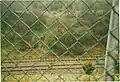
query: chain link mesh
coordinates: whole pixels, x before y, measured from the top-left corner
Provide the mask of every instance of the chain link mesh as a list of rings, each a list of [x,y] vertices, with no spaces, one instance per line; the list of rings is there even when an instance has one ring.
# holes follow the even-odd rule
[[[118,0],[103,0],[38,0],[34,1],[0,1],[1,11],[1,42],[1,67],[2,77],[1,81],[4,82],[64,82],[68,81],[72,82],[87,81],[102,81],[109,80],[119,81],[120,74],[119,73],[119,51],[118,26],[118,15],[119,17],[118,8]]]

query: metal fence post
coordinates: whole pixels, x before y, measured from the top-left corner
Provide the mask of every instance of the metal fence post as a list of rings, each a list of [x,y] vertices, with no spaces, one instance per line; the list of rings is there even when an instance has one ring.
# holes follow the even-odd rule
[[[0,36],[1,34],[1,19],[0,21]],[[1,50],[1,36],[0,38],[0,52]],[[0,53],[0,63],[1,61],[1,51]],[[0,14],[0,19],[1,17],[1,13]],[[0,73],[1,71],[1,67],[0,68]],[[1,3],[0,1],[0,5],[1,7]],[[1,12],[1,8],[0,11]],[[1,66],[1,62],[0,65]],[[1,72],[0,75],[1,76]],[[1,80],[1,77],[0,78]],[[0,80],[0,82],[1,82],[1,81]]]
[[[115,66],[118,56],[118,42],[119,44],[118,35],[118,29],[119,31],[118,22],[118,9],[119,7],[117,3],[117,0],[113,0],[112,4],[112,8],[113,8],[111,12],[110,21],[108,33],[107,44],[106,50],[105,65],[105,80],[110,81],[110,80],[114,80],[115,72]]]
[[[116,61],[118,60],[119,48],[119,42],[118,35],[119,31],[118,24],[118,0],[60,0],[55,0],[21,1],[15,1],[17,0],[12,1],[6,0],[8,1],[1,1],[0,6],[1,6],[0,11],[1,11],[0,16],[1,21],[0,24],[1,28],[0,30],[2,38],[0,36],[1,42],[1,66],[0,70],[2,75],[1,80],[2,78],[2,82],[37,82],[41,82],[46,81],[50,82],[67,81],[73,82],[80,81],[108,81],[118,80],[118,78],[114,78],[118,73],[115,67]],[[90,61],[90,63],[85,63],[86,61]],[[84,68],[84,64],[88,66],[85,67],[85,71]]]

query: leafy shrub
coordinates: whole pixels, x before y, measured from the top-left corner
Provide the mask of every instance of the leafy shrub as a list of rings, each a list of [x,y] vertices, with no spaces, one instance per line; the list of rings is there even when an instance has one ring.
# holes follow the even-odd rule
[[[87,61],[86,61],[83,66],[84,67],[82,67],[85,73],[89,75],[92,73],[95,68],[93,67],[91,62]]]

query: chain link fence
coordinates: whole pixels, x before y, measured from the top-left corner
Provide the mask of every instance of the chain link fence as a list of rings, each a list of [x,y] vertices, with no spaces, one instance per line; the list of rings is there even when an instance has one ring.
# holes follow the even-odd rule
[[[1,77],[1,81],[4,82],[69,82],[92,81],[119,81],[120,74],[119,73],[119,41],[118,36],[119,24],[118,19],[119,15],[118,10],[119,0],[45,0],[23,1],[0,1],[1,18],[0,16],[1,22]]]

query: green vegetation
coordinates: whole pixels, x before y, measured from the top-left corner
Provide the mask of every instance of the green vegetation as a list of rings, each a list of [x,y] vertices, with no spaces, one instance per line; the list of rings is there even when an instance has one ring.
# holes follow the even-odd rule
[[[48,11],[44,12],[45,10],[45,6],[47,7],[51,2],[51,0],[47,2],[41,1],[41,3],[33,2],[30,7],[27,8],[30,9],[23,14],[24,10],[25,12],[25,7],[21,6],[20,7],[21,2],[15,2],[6,13],[4,13],[7,9],[7,7],[3,4],[1,4],[1,11],[3,16],[2,17],[1,25],[2,25],[1,31],[2,35],[2,49],[10,51],[7,49],[12,47],[13,49],[12,44],[19,50],[24,52],[27,47],[27,50],[33,48],[33,49],[37,48],[35,46],[39,47],[44,46],[45,49],[46,49],[45,45],[41,42],[43,41],[46,45],[57,54],[60,55],[66,51],[66,46],[67,48],[72,47],[69,49],[73,54],[82,55],[85,50],[84,45],[87,49],[96,43],[98,42],[95,38],[99,39],[106,35],[107,33],[109,20],[109,5],[103,0],[99,0],[94,3],[95,0],[85,0],[88,5],[91,9],[89,11],[87,5],[79,0],[75,1],[75,2],[67,0],[62,2],[60,1],[55,1],[48,7]],[[106,44],[106,37],[105,39],[100,41],[100,42],[104,47]],[[99,19],[97,18],[100,18],[100,22],[96,24],[96,25],[92,27],[92,25],[96,23]],[[80,42],[82,45],[78,43],[71,47],[76,41]],[[27,5],[31,2],[24,2],[26,1],[22,2],[26,5]],[[9,5],[12,2],[4,2],[4,3]],[[43,40],[42,41],[38,41],[38,40]],[[85,13],[83,12],[88,11]],[[84,13],[84,15],[81,14]]]
[[[96,67],[93,67],[92,63],[88,61],[86,61],[83,66],[83,69],[86,74],[91,75],[91,74],[95,68]]]
[[[1,50],[1,54],[2,63],[4,60],[11,59],[13,60],[18,59],[22,61],[22,59],[32,59],[36,58],[43,59],[53,58],[54,59],[56,58],[54,54],[50,52],[53,51],[56,55],[64,58],[71,58],[71,54],[77,57],[82,57],[86,59],[87,61],[87,58],[96,58],[96,61],[98,56],[103,56],[105,53],[106,41],[107,37],[104,37],[107,35],[108,31],[110,16],[111,5],[107,4],[106,0],[55,0],[52,2],[53,0],[40,0],[38,1],[14,1],[16,2],[8,1],[1,1],[0,7],[1,15]],[[98,70],[94,71],[95,69],[91,63],[92,62],[88,62],[83,65],[83,70],[79,72],[81,73],[76,74],[77,75],[63,73],[62,78],[66,81],[71,81],[80,80],[84,81],[83,79],[87,80],[93,81],[98,81],[103,80],[105,79],[101,76],[105,76],[101,73],[99,75]],[[44,82],[49,81],[44,77],[47,77],[50,81],[57,80],[54,82],[61,82],[60,76],[59,78],[57,73],[57,75],[55,75],[45,74],[41,76],[40,74],[32,75],[26,73],[26,75],[22,74],[18,75],[14,75],[5,73],[4,75],[2,72],[2,81],[13,82],[31,82],[35,81]],[[116,72],[115,76],[112,76],[116,79],[114,80],[119,80],[120,74],[118,74],[120,61],[116,61],[116,65],[115,66]],[[83,78],[80,74],[84,72],[89,76],[88,80],[86,78],[83,74]],[[103,69],[99,71],[101,72],[105,71]],[[64,56],[61,56],[64,52]],[[96,45],[94,44],[99,43]],[[107,0],[110,1],[112,0]],[[92,46],[95,45],[94,47]],[[80,61],[83,62],[85,61]]]

